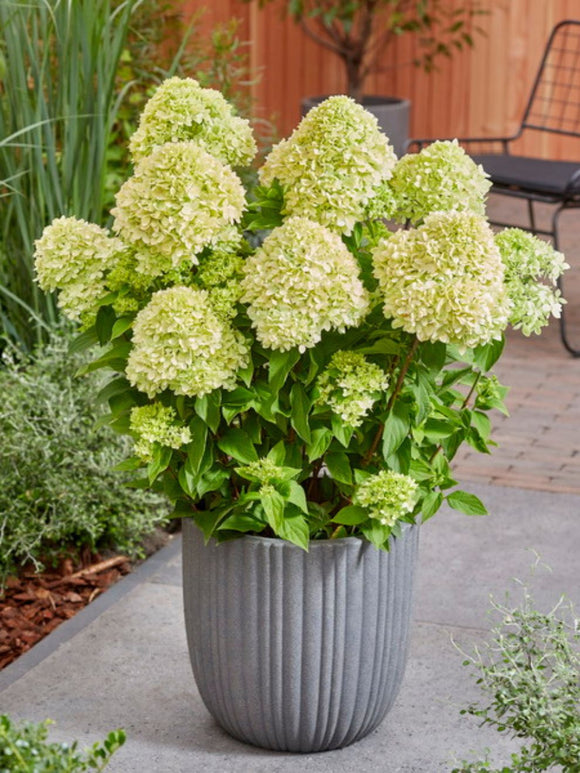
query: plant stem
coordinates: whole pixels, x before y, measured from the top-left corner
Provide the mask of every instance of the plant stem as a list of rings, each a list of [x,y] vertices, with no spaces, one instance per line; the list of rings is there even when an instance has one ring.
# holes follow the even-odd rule
[[[481,371],[477,372],[477,373],[473,383],[467,395],[464,399],[461,406],[460,410],[464,410],[468,405],[471,398],[482,375]],[[441,443],[439,444],[433,453],[429,460],[430,465],[432,463],[442,449]]]
[[[401,391],[405,377],[419,345],[419,340],[414,336],[414,340],[400,369],[396,384],[387,404],[387,413],[389,413]],[[369,450],[365,456],[361,464],[363,467],[368,466],[377,449],[379,443],[382,438],[384,431],[384,423],[379,427]]]

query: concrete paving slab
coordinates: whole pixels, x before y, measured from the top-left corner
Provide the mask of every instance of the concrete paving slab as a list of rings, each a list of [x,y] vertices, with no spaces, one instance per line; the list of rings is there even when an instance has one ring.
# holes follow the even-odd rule
[[[433,773],[452,770],[454,755],[466,758],[471,750],[493,747],[496,761],[506,760],[514,744],[458,712],[480,693],[450,638],[469,650],[473,642],[480,642],[488,629],[488,593],[502,596],[514,575],[523,579],[534,558],[525,548],[535,548],[552,568],[552,574],[539,574],[535,595],[541,605],[551,605],[563,591],[580,603],[577,554],[580,534],[580,497],[473,484],[469,489],[485,499],[493,516],[472,519],[451,511],[443,512],[424,526],[410,656],[401,695],[382,726],[366,739],[343,750],[314,755],[288,755],[255,749],[233,740],[217,727],[203,706],[192,677],[186,649],[176,548],[149,573],[88,624],[0,692],[0,711],[37,721],[49,717],[57,721],[52,737],[89,743],[117,727],[125,727],[129,741],[113,760],[110,773],[257,772],[307,771]]]

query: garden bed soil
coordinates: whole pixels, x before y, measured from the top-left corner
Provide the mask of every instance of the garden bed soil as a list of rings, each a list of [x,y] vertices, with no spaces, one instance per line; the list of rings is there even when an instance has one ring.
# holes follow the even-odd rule
[[[8,577],[4,590],[0,590],[0,670],[14,661],[65,621],[72,617],[133,569],[140,561],[132,561],[124,555],[103,556],[87,553],[74,565],[70,557],[64,558],[57,568],[38,573],[31,568],[23,570],[19,576]],[[170,534],[159,528],[143,545],[146,556],[150,555],[167,543]]]

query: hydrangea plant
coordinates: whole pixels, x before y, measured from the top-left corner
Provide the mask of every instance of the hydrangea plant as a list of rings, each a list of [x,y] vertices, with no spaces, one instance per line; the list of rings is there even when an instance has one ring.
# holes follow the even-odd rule
[[[135,438],[135,456],[122,466],[135,471],[137,485],[163,490],[175,503],[174,515],[193,518],[208,539],[225,540],[246,533],[286,539],[307,550],[310,540],[360,537],[385,550],[405,524],[431,518],[443,502],[470,515],[487,512],[479,499],[458,487],[450,467],[462,442],[486,454],[492,445],[489,410],[503,410],[506,391],[490,370],[503,352],[505,329],[510,323],[527,334],[539,331],[564,303],[554,284],[566,266],[562,255],[537,238],[513,228],[495,236],[484,215],[489,180],[456,143],[442,142],[398,161],[374,118],[348,97],[333,97],[309,112],[292,136],[275,146],[259,172],[260,186],[246,193],[233,166],[249,162],[254,146],[247,127],[217,95],[186,79],[172,78],[160,87],[147,106],[131,144],[136,168],[118,193],[112,233],[74,218],[60,218],[49,225],[35,247],[38,279],[45,290],[59,290],[62,311],[82,323],[75,347],[100,346],[90,369],[107,368],[114,373],[99,398],[110,402],[110,426]],[[408,228],[387,227],[385,217],[407,221]]]

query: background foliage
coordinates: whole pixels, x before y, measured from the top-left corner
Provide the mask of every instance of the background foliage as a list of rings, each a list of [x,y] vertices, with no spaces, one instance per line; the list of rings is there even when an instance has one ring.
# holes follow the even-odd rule
[[[0,370],[0,392],[3,396],[0,412],[0,532],[0,577],[18,568],[20,562],[33,561],[37,566],[62,551],[63,545],[98,547],[113,545],[123,552],[136,553],[141,537],[165,520],[167,509],[164,500],[152,494],[127,488],[125,478],[111,468],[126,456],[132,442],[96,424],[102,410],[94,400],[100,381],[93,375],[79,379],[74,374],[81,361],[68,355],[66,337],[58,336],[32,359],[16,360],[5,355],[5,368]]]

